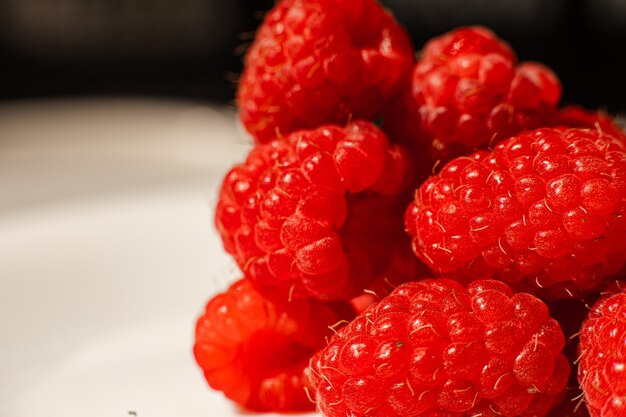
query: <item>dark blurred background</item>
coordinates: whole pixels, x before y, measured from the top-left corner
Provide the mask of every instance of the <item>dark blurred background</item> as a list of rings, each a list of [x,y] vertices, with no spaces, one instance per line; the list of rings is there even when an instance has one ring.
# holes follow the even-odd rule
[[[77,96],[143,96],[190,99],[205,102],[230,104],[234,95],[233,81],[241,70],[241,57],[264,13],[274,1],[255,0],[0,0],[0,99],[11,99]],[[576,103],[617,113],[626,113],[626,0],[387,0],[383,2],[409,30],[418,50],[428,38],[461,25],[482,24],[489,26],[514,47],[520,60],[539,60],[554,68],[564,84],[563,103]]]

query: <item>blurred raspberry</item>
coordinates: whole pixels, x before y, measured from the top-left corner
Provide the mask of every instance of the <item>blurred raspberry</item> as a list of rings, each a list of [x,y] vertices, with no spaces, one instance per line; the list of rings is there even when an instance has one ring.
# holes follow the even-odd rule
[[[622,128],[607,114],[597,111],[590,111],[578,106],[566,106],[557,113],[557,120],[552,124],[569,127],[576,127],[594,129],[598,129],[604,133],[620,139],[626,144],[626,134]]]
[[[313,405],[307,397],[304,389],[308,384],[304,372],[311,356],[325,345],[325,338],[332,334],[328,327],[342,320],[351,318],[349,306],[341,304],[325,304],[311,300],[302,300],[284,304],[270,302],[255,291],[247,280],[240,280],[231,286],[227,291],[216,296],[207,304],[204,314],[198,319],[195,336],[194,355],[210,386],[223,392],[230,399],[249,409],[260,411],[301,411],[313,409]]]

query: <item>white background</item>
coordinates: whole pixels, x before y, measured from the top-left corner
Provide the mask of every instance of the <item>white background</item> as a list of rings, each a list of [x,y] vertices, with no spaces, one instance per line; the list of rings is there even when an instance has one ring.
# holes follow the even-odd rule
[[[213,227],[213,208],[219,183],[231,164],[243,159],[250,145],[238,128],[232,113],[191,104],[129,100],[77,100],[18,103],[0,105],[0,417],[121,417],[135,414],[139,417],[231,416],[243,414],[219,393],[210,391],[192,357],[194,323],[210,296],[240,276],[234,263],[225,255]]]

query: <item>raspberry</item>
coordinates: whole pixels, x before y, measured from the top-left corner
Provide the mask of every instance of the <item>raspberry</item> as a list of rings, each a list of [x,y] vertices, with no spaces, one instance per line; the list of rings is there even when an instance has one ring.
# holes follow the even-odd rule
[[[263,294],[284,299],[314,296],[321,299],[348,299],[358,294],[387,268],[396,246],[405,244],[402,229],[402,213],[405,203],[403,191],[412,179],[411,166],[405,151],[396,145],[390,146],[385,135],[375,126],[368,122],[354,122],[344,128],[330,125],[315,130],[295,132],[283,139],[257,146],[249,155],[245,163],[232,169],[223,181],[216,213],[216,224],[226,249]]]
[[[279,134],[285,135],[298,129],[314,128],[327,123],[344,123],[352,118],[370,119],[376,116],[408,81],[410,68],[413,61],[413,50],[407,34],[374,0],[283,0],[267,15],[245,60],[245,66],[237,94],[237,100],[243,125],[260,142],[267,142]]]
[[[330,336],[328,326],[349,317],[347,305],[335,304],[325,304],[312,300],[302,300],[287,304],[272,303],[256,292],[247,280],[239,280],[225,292],[216,296],[208,302],[203,316],[199,318],[196,327],[194,355],[210,386],[223,392],[230,399],[250,409],[261,411],[293,411],[308,410],[313,408],[303,389],[308,385],[304,370],[311,356],[325,345],[325,337]]]
[[[596,304],[583,325],[580,336],[580,360],[578,372],[578,377],[591,417],[622,417],[626,415],[626,293],[621,292],[603,298]]]
[[[563,393],[569,374],[569,363],[560,352],[565,342],[559,324],[550,317],[546,305],[530,294],[523,293],[513,294],[509,287],[498,281],[476,281],[465,288],[455,281],[448,279],[428,279],[401,285],[386,298],[372,306],[335,335],[327,346],[312,358],[310,373],[312,384],[317,388],[317,408],[325,417],[364,416],[409,417],[426,416],[511,416],[538,417],[545,416],[559,394]]]
[[[626,261],[626,154],[620,141],[599,131],[582,129],[544,128],[518,135],[499,144],[493,152],[482,151],[452,161],[420,186],[405,215],[406,228],[413,239],[414,252],[434,271],[461,279],[497,278],[533,293],[542,288],[556,297],[565,297],[577,291],[582,292],[596,288],[608,277],[617,273]]]
[[[593,112],[577,106],[567,106],[560,110],[557,115],[557,120],[552,124],[562,126],[587,128],[594,129],[598,129],[607,134],[617,137],[626,143],[626,135],[622,129],[616,123],[611,117],[601,112]]]
[[[474,148],[496,143],[522,131],[546,126],[556,109],[561,93],[560,81],[551,70],[538,63],[526,62],[516,66],[516,59],[510,47],[484,27],[467,27],[458,29],[431,40],[425,45],[422,57],[413,68],[411,85],[384,116],[385,127],[393,137],[413,148],[429,169],[436,160],[447,161],[453,157],[465,154]]]

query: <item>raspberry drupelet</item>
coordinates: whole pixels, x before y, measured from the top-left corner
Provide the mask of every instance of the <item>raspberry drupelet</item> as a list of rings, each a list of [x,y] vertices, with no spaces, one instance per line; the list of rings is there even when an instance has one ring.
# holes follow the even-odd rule
[[[332,334],[328,327],[342,320],[351,318],[350,308],[344,304],[318,302],[314,300],[301,300],[283,304],[276,304],[262,297],[247,280],[239,280],[223,293],[219,294],[209,301],[203,315],[197,320],[194,350],[195,357],[207,381],[212,388],[222,391],[228,398],[249,409],[260,411],[301,411],[314,409],[304,390],[308,383],[304,372],[311,356],[325,345],[325,338]]]
[[[600,131],[584,129],[546,128],[520,134],[501,143],[492,152],[482,151],[452,161],[421,185],[405,214],[406,229],[413,238],[414,252],[435,272],[463,280],[495,277],[532,293],[543,288],[542,294],[557,297],[566,297],[598,288],[606,279],[620,270],[626,262],[626,156],[622,142]]]
[[[412,148],[422,162],[428,169],[438,160],[445,162],[454,157],[466,154],[478,147],[487,147],[522,131],[546,126],[554,115],[561,93],[561,85],[555,74],[545,66],[532,62],[525,62],[517,65],[512,49],[488,29],[481,27],[465,27],[453,31],[431,40],[425,45],[422,56],[412,70],[411,86],[384,115],[384,125],[391,137]]]
[[[327,346],[313,357],[309,371],[312,383],[317,388],[317,409],[326,417],[364,416],[407,417],[435,417],[504,416],[543,417],[563,392],[570,372],[568,361],[561,353],[565,341],[558,323],[551,318],[544,303],[530,294],[522,293],[515,294],[502,282],[489,280],[475,281],[466,288],[454,280],[440,278],[402,284],[386,298],[373,305],[335,335]]]
[[[402,213],[409,200],[408,191],[412,176],[412,167],[406,152],[398,145],[391,145],[382,131],[369,122],[356,121],[343,128],[331,125],[312,130],[295,132],[285,138],[255,147],[244,163],[233,168],[227,175],[222,185],[216,212],[216,225],[228,253],[232,254],[240,267],[263,294],[284,300],[311,296],[322,300],[337,299],[347,300],[359,294],[389,266],[396,246],[407,244],[402,228]]]
[[[585,403],[592,417],[621,417],[626,416],[626,294],[623,290],[623,282],[619,285],[620,291],[616,293],[610,292],[597,302],[584,323],[580,334],[578,378],[584,397]]]
[[[245,68],[239,84],[237,102],[243,124],[258,142],[267,142],[279,134],[285,135],[298,129],[313,128],[329,123],[345,123],[351,118],[374,119],[408,81],[410,69],[413,62],[413,50],[408,36],[395,20],[374,0],[282,0],[267,14],[245,59]]]

